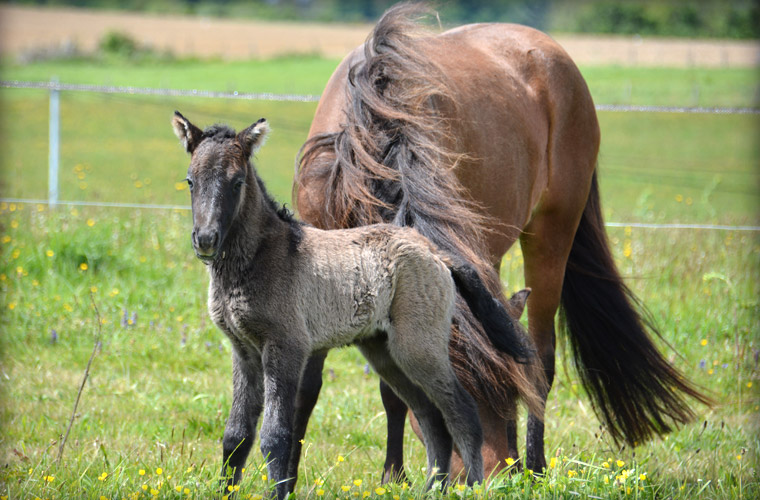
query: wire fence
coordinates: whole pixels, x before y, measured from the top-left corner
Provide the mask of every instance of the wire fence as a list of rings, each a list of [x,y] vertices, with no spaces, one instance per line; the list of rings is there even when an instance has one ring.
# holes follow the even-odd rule
[[[0,198],[0,202],[11,203],[56,206],[56,205],[159,210],[191,210],[189,205],[176,205],[89,201],[68,201],[58,200],[58,161],[60,112],[58,103],[60,91],[111,94],[229,99],[277,101],[282,102],[319,102],[320,95],[309,94],[250,93],[246,92],[230,91],[225,92],[193,89],[182,89],[76,84],[69,84],[56,82],[24,81],[10,81],[0,80],[0,88],[47,90],[50,94],[50,125],[49,140],[50,144],[49,165],[49,199]],[[598,111],[615,112],[672,113],[707,114],[725,115],[730,114],[760,114],[760,108],[740,107],[694,107],[639,105],[619,105],[599,104],[595,106]],[[714,230],[739,231],[760,231],[760,226],[741,225],[623,222],[607,222],[606,227],[623,227],[659,229]]]
[[[74,84],[52,82],[16,81],[8,81],[2,80],[0,84],[1,88],[38,89],[52,91],[64,91],[112,94],[145,95],[179,97],[191,97],[278,101],[289,102],[318,102],[321,95],[307,94],[253,93],[234,91],[215,91],[191,89],[152,88],[142,87]],[[596,111],[619,112],[678,113],[713,114],[760,114],[760,108],[744,107],[700,107],[637,105],[597,104]]]

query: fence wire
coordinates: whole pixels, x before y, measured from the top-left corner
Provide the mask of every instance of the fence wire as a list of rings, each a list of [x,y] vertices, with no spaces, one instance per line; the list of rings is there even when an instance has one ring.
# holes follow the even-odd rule
[[[0,87],[7,88],[52,90],[112,94],[144,95],[183,97],[223,98],[230,99],[305,102],[318,102],[320,95],[303,94],[251,93],[233,91],[229,92],[187,89],[150,88],[144,87],[70,84],[50,82],[13,81],[0,81]]]
[[[230,99],[279,101],[290,102],[318,102],[321,95],[305,94],[255,93],[232,91],[227,92],[192,89],[180,89],[98,85],[57,83],[59,82],[9,81],[1,80],[0,84],[1,88],[34,89],[112,94],[143,95],[181,97],[221,98]],[[673,106],[638,105],[599,104],[595,106],[597,111],[620,112],[679,113],[708,114],[760,114],[760,108],[744,107],[695,107]]]
[[[35,89],[51,91],[66,91],[111,94],[213,98],[299,102],[318,102],[321,95],[303,94],[255,93],[232,91],[227,92],[190,89],[179,89],[77,84],[69,84],[56,82],[12,81],[0,80],[0,88]],[[658,106],[644,105],[614,105],[600,104],[595,106],[598,111],[621,112],[718,114],[760,114],[760,108]],[[105,208],[124,208],[158,210],[190,210],[191,206],[175,205],[105,202],[71,201],[13,198],[0,198],[0,202],[7,203],[98,207]],[[760,226],[744,225],[690,224],[673,223],[607,222],[606,227],[624,227],[658,229],[683,229],[741,231],[760,231]]]
[[[751,232],[760,232],[760,226],[744,225],[693,224],[685,223],[655,223],[633,222],[606,222],[605,227],[623,228],[668,229],[703,230],[717,230]],[[147,204],[131,203],[109,202],[65,201],[58,200],[55,205],[109,208],[122,208],[143,209],[189,211],[192,207],[185,205]],[[40,199],[6,198],[0,198],[0,202],[35,205],[51,205],[48,200]]]

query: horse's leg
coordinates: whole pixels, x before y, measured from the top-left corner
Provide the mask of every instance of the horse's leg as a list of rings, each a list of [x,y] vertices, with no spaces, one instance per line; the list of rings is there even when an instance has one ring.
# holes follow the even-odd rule
[[[386,413],[387,429],[386,458],[383,470],[382,484],[390,482],[402,482],[406,480],[406,476],[403,464],[403,442],[405,422],[408,408],[401,398],[381,379],[379,384],[382,402]]]
[[[529,329],[536,346],[538,357],[544,368],[547,384],[537,389],[545,403],[553,383],[555,372],[555,316],[559,307],[566,264],[583,205],[581,200],[579,210],[561,210],[536,214],[530,224],[525,228],[521,237],[521,246],[524,257],[524,267],[526,286],[531,287],[533,291],[528,301],[528,311]],[[537,472],[543,471],[546,466],[544,447],[544,431],[543,414],[539,415],[530,413],[528,417],[526,443],[526,467]],[[579,188],[580,196],[585,196],[586,192]]]
[[[517,448],[517,393],[511,398],[503,412],[507,417],[503,423],[506,442],[506,457],[502,456],[499,465],[507,465],[502,461],[508,457],[517,462],[519,459],[519,454]],[[509,299],[510,313],[515,321],[518,321],[522,313],[525,303],[520,301],[518,294],[524,293],[522,290]],[[496,275],[500,277],[501,257],[494,264]],[[484,424],[484,433],[487,441],[489,439],[489,432]],[[492,419],[497,422],[501,419],[494,413]],[[493,470],[497,471],[501,468],[494,468]],[[520,467],[519,461],[516,467]],[[498,436],[495,440],[499,441]]]
[[[327,351],[312,354],[307,362],[302,375],[296,399],[293,429],[293,440],[287,476],[292,479],[292,487],[294,488],[297,481],[298,471],[303,442],[310,416],[317,401],[322,385],[322,372]]]
[[[293,443],[293,427],[296,398],[302,371],[309,355],[294,343],[278,342],[273,340],[266,343],[262,351],[262,357],[264,377],[264,393],[265,405],[260,442],[261,452],[267,461],[269,479],[275,482],[275,488],[278,500],[286,498],[293,487],[295,479],[287,475]],[[287,339],[287,335],[275,335],[271,338]]]
[[[263,392],[261,359],[258,354],[241,353],[237,349],[233,349],[233,397],[229,417],[227,421],[223,437],[223,460],[222,477],[227,478],[222,484],[223,494],[227,494],[227,486],[237,484],[240,480],[242,470],[255,438],[256,425],[262,410]]]
[[[442,414],[425,393],[406,376],[402,370],[389,354],[386,340],[382,338],[375,338],[361,341],[356,345],[378,374],[413,411],[419,422],[427,455],[428,467],[428,489],[437,481],[442,481],[445,485],[452,451],[452,438],[448,431]]]

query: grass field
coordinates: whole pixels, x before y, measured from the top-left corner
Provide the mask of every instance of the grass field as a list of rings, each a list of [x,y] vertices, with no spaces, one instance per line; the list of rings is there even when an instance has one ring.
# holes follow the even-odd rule
[[[207,275],[190,250],[190,212],[59,207],[4,203],[0,205],[0,354],[0,458],[0,498],[209,498],[214,491],[220,462],[220,439],[230,402],[230,347],[205,313]],[[479,490],[452,488],[446,496],[454,498],[757,498],[760,494],[758,470],[760,242],[756,233],[733,231],[609,229],[617,262],[635,292],[648,306],[671,347],[661,347],[686,376],[710,390],[719,402],[713,409],[696,407],[700,420],[664,438],[620,451],[604,438],[574,371],[565,367],[563,352],[547,411],[547,455],[556,459],[544,478],[504,474]],[[315,104],[303,104],[63,93],[61,199],[188,204],[189,196],[180,181],[188,162],[169,127],[171,112],[178,108],[196,123],[223,121],[240,128],[265,115],[275,130],[256,162],[273,192],[282,201],[289,200],[295,154],[306,135]],[[758,223],[758,119],[752,116],[600,113],[604,143],[600,163],[605,214],[610,221]],[[423,497],[424,449],[409,431],[406,438],[406,459],[412,484],[378,488],[386,435],[376,379],[354,349],[331,352],[326,367],[324,388],[308,432],[296,498]],[[143,66],[47,63],[25,67],[5,65],[0,70],[3,79],[48,79],[55,74],[63,82],[278,92],[319,93],[336,61],[291,58],[265,63],[181,63]],[[598,103],[757,106],[757,81],[751,72],[591,68],[583,69]],[[0,90],[0,193],[6,197],[46,198],[47,188],[47,95],[41,91]],[[258,498],[267,485],[261,457],[254,447],[239,498]],[[56,458],[92,348],[97,350],[61,463]],[[510,290],[522,287],[520,250],[515,249],[505,258],[502,275]]]

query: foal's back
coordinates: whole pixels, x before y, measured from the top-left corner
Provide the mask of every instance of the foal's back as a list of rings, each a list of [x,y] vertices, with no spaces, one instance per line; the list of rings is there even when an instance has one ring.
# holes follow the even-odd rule
[[[352,229],[326,231],[306,226],[299,254],[299,298],[296,303],[306,320],[314,350],[344,345],[392,328],[390,318],[392,308],[415,308],[420,315],[444,315],[445,321],[450,322],[450,307],[454,299],[454,284],[444,259],[438,255],[436,249],[413,229],[387,225],[375,225]],[[401,305],[401,296],[405,297]]]

